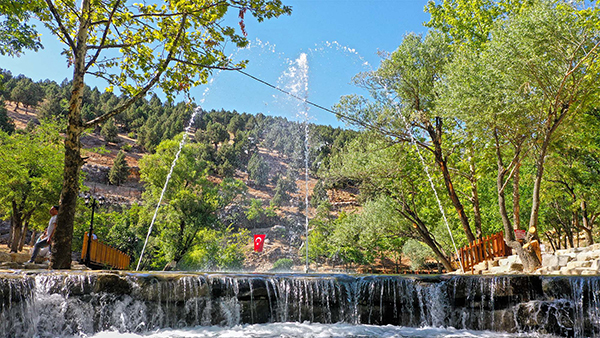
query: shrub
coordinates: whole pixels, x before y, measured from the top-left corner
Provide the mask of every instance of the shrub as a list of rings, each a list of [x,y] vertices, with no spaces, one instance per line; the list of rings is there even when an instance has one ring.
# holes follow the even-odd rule
[[[424,267],[427,259],[434,257],[432,250],[428,247],[420,242],[413,239],[409,239],[403,246],[403,254],[409,258],[411,262],[411,269],[416,270],[420,269]]]
[[[271,271],[287,271],[291,270],[291,269],[294,264],[292,259],[286,258],[280,258],[282,259],[278,259],[273,265],[273,269],[272,267]]]

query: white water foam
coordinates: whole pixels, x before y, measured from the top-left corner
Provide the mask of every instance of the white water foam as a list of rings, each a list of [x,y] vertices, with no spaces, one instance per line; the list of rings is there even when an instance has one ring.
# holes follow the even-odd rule
[[[232,327],[206,326],[183,329],[166,329],[145,334],[121,333],[114,331],[103,331],[91,337],[96,338],[193,338],[215,337],[248,338],[282,338],[339,338],[373,338],[377,337],[388,338],[423,338],[428,337],[449,338],[468,337],[493,338],[534,337],[544,337],[549,338],[554,336],[535,334],[519,334],[501,333],[489,331],[480,331],[434,328],[429,327],[415,328],[392,326],[359,325],[345,324],[324,324],[288,322],[289,323],[279,323],[244,325]]]

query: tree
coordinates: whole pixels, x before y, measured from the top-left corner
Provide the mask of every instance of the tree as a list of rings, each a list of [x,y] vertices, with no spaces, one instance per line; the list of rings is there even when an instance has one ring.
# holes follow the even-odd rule
[[[248,168],[249,178],[253,180],[258,186],[264,186],[268,183],[269,173],[269,167],[266,162],[258,152],[252,155],[248,164]]]
[[[201,145],[193,143],[184,146],[164,196],[163,204],[157,218],[157,226],[160,230],[154,236],[160,238],[159,245],[166,258],[166,262],[179,262],[189,250],[198,243],[198,234],[205,229],[220,229],[221,225],[217,217],[217,211],[228,205],[243,191],[245,187],[241,181],[225,177],[219,185],[210,181],[208,175],[209,163],[203,160],[197,150]],[[140,162],[141,179],[145,182],[145,191],[143,197],[148,210],[145,221],[149,223],[151,217],[161,195],[164,184],[172,162],[179,147],[180,135],[176,139],[163,141],[157,148],[155,154],[144,156]]]
[[[274,194],[270,204],[273,206],[278,206],[289,205],[291,198],[291,193],[295,193],[298,189],[292,172],[289,170],[285,177],[280,177],[277,181]]]
[[[246,38],[236,32],[234,28],[221,24],[228,9],[239,9],[241,18],[248,12],[260,21],[291,12],[291,7],[283,6],[280,0],[240,0],[206,1],[202,0],[186,1],[166,1],[163,5],[138,3],[133,4],[118,0],[83,1],[76,4],[45,0],[46,6],[36,12],[38,17],[65,46],[63,53],[73,68],[71,92],[68,108],[68,126],[66,130],[65,147],[64,183],[61,195],[57,229],[54,238],[51,264],[53,268],[69,268],[75,206],[78,194],[79,171],[83,163],[80,153],[80,136],[85,130],[101,124],[110,118],[124,111],[136,101],[144,97],[152,88],[159,87],[171,98],[180,92],[187,92],[191,86],[205,83],[213,69],[230,69],[243,67],[246,62],[234,63],[223,51],[225,41],[229,40],[241,48],[247,44]],[[110,89],[117,87],[126,98],[120,105],[91,121],[83,122],[81,112],[86,73],[108,80]],[[0,8],[2,14],[11,13],[5,8]],[[244,26],[240,25],[245,35]]]
[[[0,131],[0,158],[4,159],[0,169],[0,191],[0,214],[11,215],[11,232],[10,247],[12,253],[22,250],[23,238],[31,225],[40,228],[48,221],[48,209],[58,201],[61,182],[62,163],[64,155],[60,145],[61,138],[55,126],[43,125],[30,134],[15,133],[10,135]]]
[[[112,142],[112,143],[116,143],[119,141],[118,136],[118,130],[115,124],[114,123],[113,119],[109,119],[103,126],[101,130],[101,134],[104,138],[107,143]]]
[[[449,131],[457,124],[452,118],[446,118],[436,105],[436,85],[444,75],[444,68],[451,58],[451,51],[441,35],[436,33],[431,33],[424,37],[414,34],[407,35],[397,50],[384,60],[378,70],[357,75],[355,81],[358,85],[367,89],[373,98],[373,102],[359,96],[353,95],[342,97],[335,109],[347,122],[379,133],[397,142],[412,142],[433,156],[433,161],[442,174],[447,194],[453,205],[469,242],[476,240],[471,229],[469,219],[455,185],[448,161],[449,150],[447,144]]]
[[[373,232],[379,234],[387,232],[388,238],[413,238],[427,245],[448,271],[453,270],[450,258],[446,252],[443,243],[436,234],[445,234],[437,229],[445,229],[433,195],[429,186],[420,161],[411,146],[407,144],[389,144],[381,137],[376,137],[373,132],[368,133],[350,143],[346,149],[331,160],[331,168],[326,180],[333,182],[339,182],[344,181],[360,188],[362,200],[373,201],[370,208],[380,214],[386,214],[387,221],[382,220],[377,221],[386,224],[384,229],[379,229]],[[361,218],[371,220],[363,222],[359,229],[367,229],[372,226],[367,224],[378,218],[371,215],[365,215]],[[396,220],[391,224],[385,223],[392,219]],[[346,234],[343,238],[354,235]],[[355,222],[353,217],[349,222]]]
[[[11,99],[15,102],[15,112],[18,108],[19,103],[21,103],[26,107],[36,106],[40,102],[41,102],[45,94],[39,84],[35,83],[29,78],[22,78],[11,91],[10,94]]]
[[[115,159],[111,168],[109,172],[108,177],[110,183],[117,186],[126,181],[129,174],[129,167],[125,159],[125,154],[121,149]]]
[[[223,142],[229,140],[229,134],[225,128],[221,123],[217,122],[209,123],[206,130],[206,137],[214,146],[216,152],[218,149],[218,145]]]

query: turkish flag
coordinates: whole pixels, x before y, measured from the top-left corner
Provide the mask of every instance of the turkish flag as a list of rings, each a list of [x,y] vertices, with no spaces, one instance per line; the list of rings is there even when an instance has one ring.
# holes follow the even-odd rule
[[[265,234],[256,234],[258,235],[254,235],[254,251],[258,252],[262,252],[263,248],[264,241],[266,236]]]

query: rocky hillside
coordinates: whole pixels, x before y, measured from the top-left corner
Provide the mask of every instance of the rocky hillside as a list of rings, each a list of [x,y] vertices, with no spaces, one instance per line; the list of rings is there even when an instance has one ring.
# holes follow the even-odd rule
[[[133,203],[143,203],[141,198],[144,188],[141,181],[138,162],[147,152],[136,144],[136,140],[123,133],[119,133],[115,142],[107,142],[97,131],[85,135],[81,138],[82,154],[85,159],[85,164],[82,169],[86,176],[84,183],[92,193],[103,195],[110,204],[129,205]],[[276,211],[280,219],[292,220],[296,225],[293,229],[280,224],[272,224],[267,227],[260,227],[249,229],[252,234],[267,234],[263,253],[252,252],[252,240],[248,245],[248,253],[245,263],[246,269],[258,271],[267,271],[273,267],[273,263],[282,258],[291,258],[294,263],[293,269],[304,270],[304,262],[299,252],[303,245],[305,217],[305,210],[298,207],[304,204],[306,185],[303,174],[296,182],[297,192],[292,193],[292,205],[279,207]],[[275,193],[275,185],[272,181],[261,187],[256,186],[248,179],[248,173],[236,169],[234,177],[243,181],[248,187],[247,198],[263,200],[267,205]],[[276,150],[259,147],[258,151],[268,165],[271,175],[284,175],[290,165],[290,159]],[[108,174],[120,149],[126,149],[125,158],[130,168],[130,172],[126,182],[118,186],[108,184]],[[39,124],[36,109],[16,108],[12,102],[5,102],[9,117],[14,121],[17,129],[25,129],[28,124]],[[328,192],[328,196],[335,210],[350,210],[357,207],[355,191],[332,190]],[[313,177],[309,177],[308,186],[309,201],[317,180]],[[309,206],[309,217],[314,217],[315,209]],[[212,178],[216,181],[221,180],[217,177]],[[331,270],[337,267],[326,267]],[[192,138],[195,131],[191,130]]]

